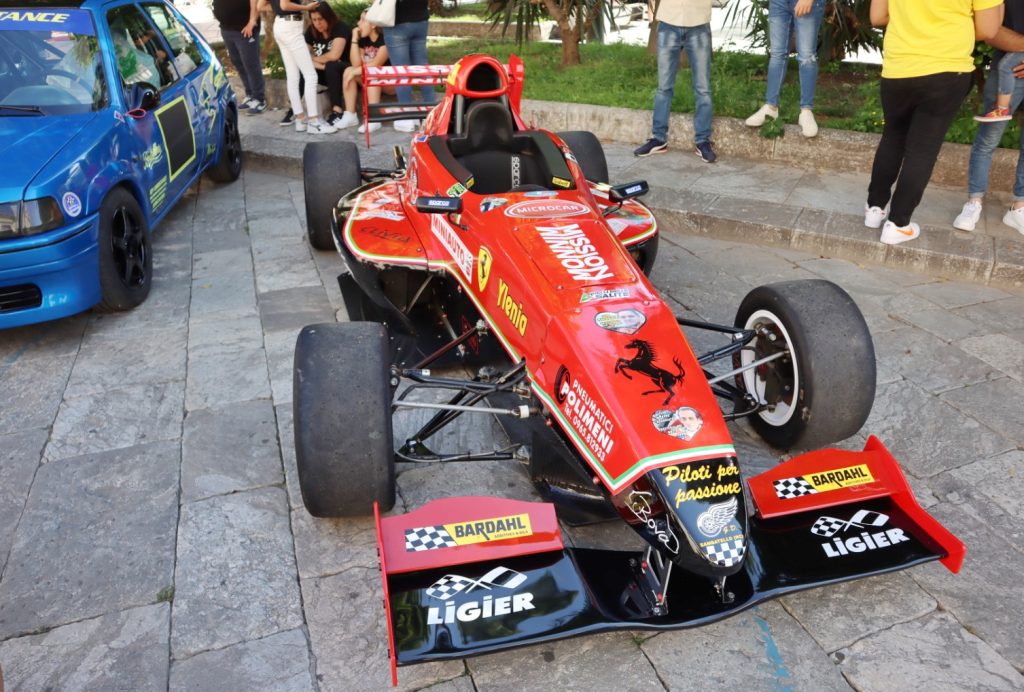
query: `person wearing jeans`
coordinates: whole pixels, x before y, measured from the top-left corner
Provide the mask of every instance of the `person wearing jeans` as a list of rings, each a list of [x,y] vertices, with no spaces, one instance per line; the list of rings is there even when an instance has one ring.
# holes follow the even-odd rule
[[[303,11],[316,9],[320,2],[301,4],[288,0],[260,0],[263,6],[269,5],[275,12],[274,35],[279,47],[286,74],[287,91],[294,118],[295,131],[313,134],[326,134],[337,132],[334,127],[319,117],[317,97],[317,73],[305,41],[303,29]],[[304,87],[301,94],[299,86],[300,78],[304,79]]]
[[[213,13],[219,24],[223,40],[231,61],[239,75],[245,89],[246,99],[238,106],[252,116],[266,111],[265,83],[260,56],[260,24],[256,0],[213,0]]]
[[[712,147],[711,136],[713,111],[710,72],[712,50],[710,22],[711,14],[711,0],[662,0],[657,11],[657,46],[658,86],[655,93],[652,117],[652,137],[633,152],[635,156],[642,157],[667,152],[670,109],[673,98],[681,51],[685,49],[689,62],[695,99],[694,125],[694,140],[695,152],[704,162],[713,163],[717,157]]]
[[[778,117],[781,87],[785,78],[790,50],[790,36],[795,33],[795,37],[800,87],[800,104],[801,110],[798,122],[804,137],[815,137],[819,130],[813,115],[813,107],[818,71],[817,52],[818,36],[824,13],[825,0],[769,0],[768,11],[769,35],[769,58],[765,104],[745,121],[747,126],[760,127],[768,116],[773,119]]]
[[[870,228],[882,228],[880,243],[896,244],[915,239],[920,235],[920,227],[910,219],[923,195],[946,133],[970,87],[974,68],[972,53],[976,39],[987,40],[995,36],[1003,19],[1002,0],[871,0],[870,15],[873,26],[888,26],[884,39],[880,92],[885,123],[874,159],[865,210],[864,224]]]
[[[396,0],[395,26],[384,28],[384,38],[391,65],[396,66],[429,64],[426,47],[429,12],[427,0]],[[395,121],[393,125],[396,130],[407,132],[415,131],[418,125],[418,119],[404,119]],[[413,99],[413,89],[409,86],[396,86],[397,100],[401,103],[411,103]],[[434,90],[431,85],[422,85],[420,89],[423,104],[433,104],[435,100]]]
[[[968,173],[968,199],[959,215],[954,219],[953,226],[959,230],[974,231],[981,216],[983,198],[988,189],[989,177],[993,154],[998,146],[1009,121],[996,121],[981,124],[976,133],[971,150]],[[1008,56],[1003,52],[1024,52],[1024,0],[1006,0],[1003,24],[995,36],[987,42],[997,49],[992,61],[1006,61]],[[1024,234],[1024,138],[1022,138],[1013,190],[1013,199],[1010,209],[1006,211],[1002,219],[1004,223]],[[1014,69],[1017,75],[1010,97],[1009,108],[1010,113],[1015,112],[1024,100],[1024,63],[1018,62],[1006,66]],[[990,77],[985,83],[984,112],[991,110],[996,101],[998,83]]]

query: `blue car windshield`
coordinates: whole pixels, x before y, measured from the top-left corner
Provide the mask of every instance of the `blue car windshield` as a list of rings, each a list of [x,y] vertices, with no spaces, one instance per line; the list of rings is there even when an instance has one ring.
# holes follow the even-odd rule
[[[96,33],[88,13],[77,9],[52,10],[0,10],[0,117],[19,117],[89,112],[105,107],[108,102],[108,93]]]

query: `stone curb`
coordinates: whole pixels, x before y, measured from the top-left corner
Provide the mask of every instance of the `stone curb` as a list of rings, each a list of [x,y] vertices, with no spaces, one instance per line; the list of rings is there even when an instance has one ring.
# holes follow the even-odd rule
[[[757,202],[730,196],[671,192],[654,188],[646,198],[663,230],[738,242],[782,247],[858,262],[865,262],[996,286],[1016,288],[1024,287],[1024,243],[985,235],[960,232],[946,227],[924,226],[921,237],[910,244],[889,247],[878,242],[878,231],[864,227],[859,216],[789,205]],[[733,157],[766,160],[805,168],[813,147],[815,160],[842,161],[854,172],[859,160],[869,166],[878,136],[826,130],[812,144],[801,138],[795,125],[785,139],[792,140],[789,145],[756,136],[737,119],[717,118],[715,124],[721,154]],[[525,100],[523,112],[527,119],[544,123],[549,130],[590,130],[602,141],[636,142],[647,136],[649,114],[633,110]],[[295,176],[302,176],[302,155],[295,142],[243,131],[243,147],[251,163]],[[671,129],[679,140],[692,136],[692,118],[674,113]],[[848,149],[859,151],[858,157],[841,154]],[[822,147],[833,152],[823,157]]]

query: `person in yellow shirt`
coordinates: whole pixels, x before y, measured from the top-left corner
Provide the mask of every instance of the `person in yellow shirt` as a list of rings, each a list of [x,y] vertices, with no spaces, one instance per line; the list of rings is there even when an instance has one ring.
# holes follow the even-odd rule
[[[885,125],[874,159],[865,212],[865,226],[882,229],[881,243],[896,244],[915,239],[920,235],[920,227],[910,220],[923,195],[946,133],[971,86],[973,67],[972,53],[975,41],[993,38],[1002,23],[1003,13],[1002,0],[871,0],[870,17],[873,25],[887,27],[883,44],[883,62],[880,90]]]

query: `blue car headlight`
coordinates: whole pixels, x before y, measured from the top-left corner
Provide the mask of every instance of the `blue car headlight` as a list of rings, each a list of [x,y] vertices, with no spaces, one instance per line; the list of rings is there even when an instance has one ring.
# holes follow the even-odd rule
[[[33,200],[4,203],[0,204],[0,239],[30,236],[60,227],[64,224],[64,218],[56,199],[48,197]]]

